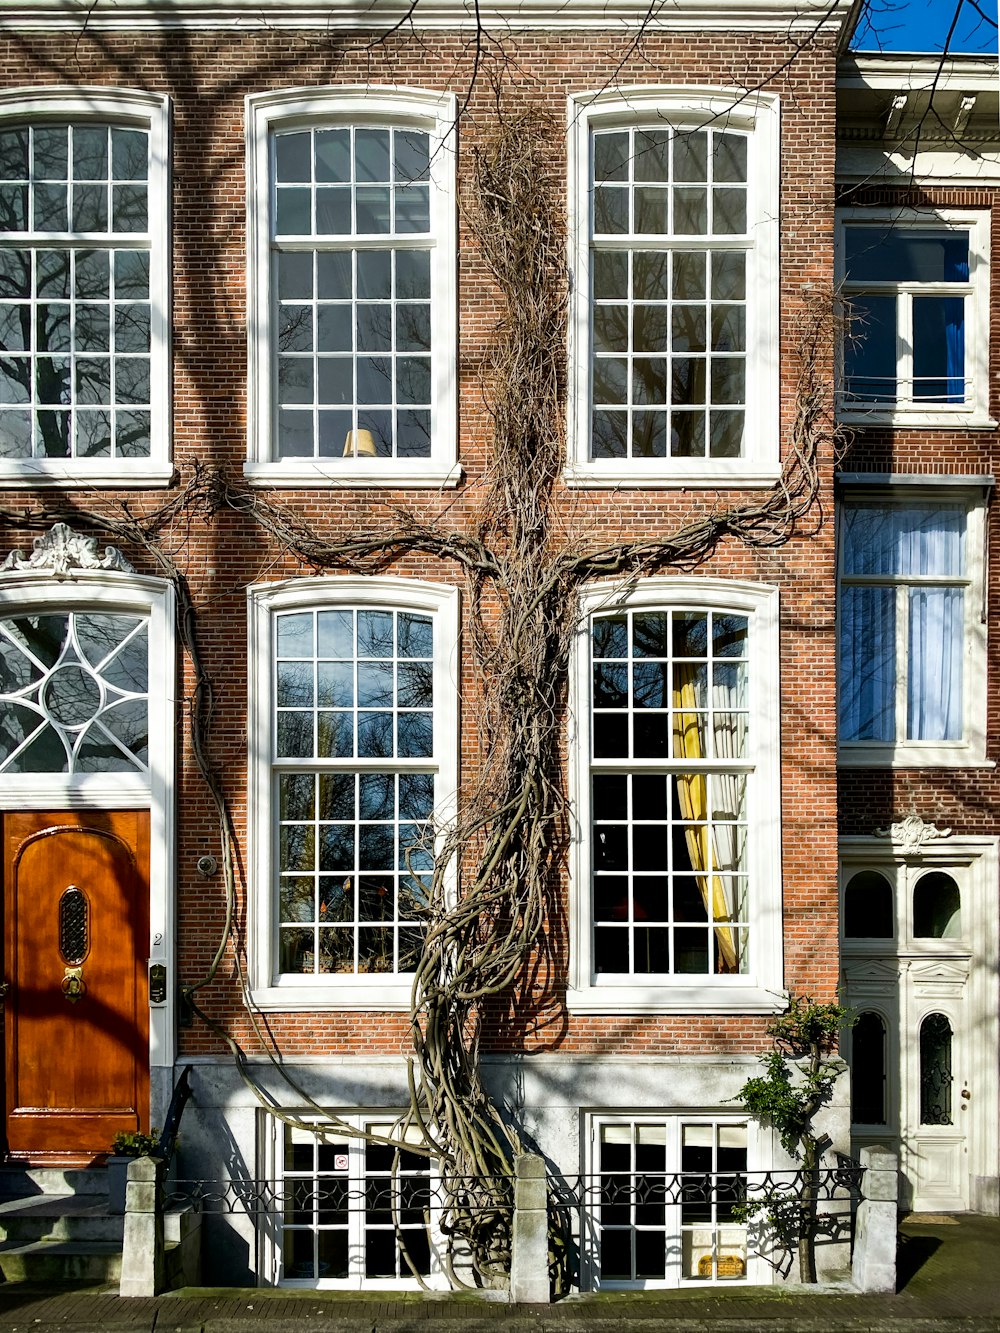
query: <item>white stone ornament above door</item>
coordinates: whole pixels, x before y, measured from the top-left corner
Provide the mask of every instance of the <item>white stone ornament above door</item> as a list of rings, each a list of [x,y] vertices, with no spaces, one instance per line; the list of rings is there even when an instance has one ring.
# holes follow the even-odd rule
[[[892,823],[889,827],[875,830],[876,837],[889,839],[893,844],[900,847],[904,853],[918,851],[928,844],[948,838],[952,832],[951,828],[939,829],[935,824],[925,822],[919,815],[911,814],[899,821]]]
[[[21,549],[12,550],[0,566],[0,573],[30,571],[50,573],[57,577],[76,569],[89,570],[111,570],[126,573],[135,573],[134,568],[115,546],[105,546],[103,556],[98,554],[98,543],[96,537],[75,532],[69,525],[60,522],[53,525],[50,531],[33,539],[31,554],[27,558]]]

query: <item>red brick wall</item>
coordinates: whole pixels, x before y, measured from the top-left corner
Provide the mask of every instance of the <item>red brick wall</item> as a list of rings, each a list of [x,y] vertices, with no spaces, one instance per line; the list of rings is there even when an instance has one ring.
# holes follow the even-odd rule
[[[0,35],[0,64],[4,85],[109,84],[168,92],[173,100],[173,364],[174,454],[183,483],[196,460],[221,466],[238,479],[245,454],[246,303],[243,96],[251,92],[306,85],[392,83],[470,93],[460,141],[460,174],[478,127],[488,126],[493,102],[489,76],[501,73],[516,103],[537,103],[563,126],[567,94],[598,90],[609,83],[767,86],[782,96],[781,252],[782,420],[786,433],[794,411],[796,321],[810,299],[825,300],[832,276],[834,124],[834,60],[830,47],[797,48],[773,37],[649,33],[638,43],[596,33],[511,35],[489,50],[474,85],[468,36],[399,34],[381,42],[316,32]],[[765,581],[781,588],[782,792],[786,985],[831,999],[837,978],[832,458],[825,457],[818,504],[789,543],[775,550],[750,550],[727,538],[698,571],[705,575]],[[196,518],[173,534],[200,611],[199,638],[218,693],[210,753],[222,772],[241,842],[246,825],[245,586],[254,581],[307,572],[243,519],[223,512],[208,525]],[[500,309],[473,243],[463,226],[459,254],[460,455],[467,479],[457,493],[346,491],[283,493],[278,497],[323,533],[379,529],[396,502],[429,516],[448,506],[448,522],[460,527],[471,523],[489,473],[489,431],[477,372]],[[763,1019],[653,1016],[571,1017],[552,999],[538,1013],[498,1014],[486,1045],[576,1051],[723,1053],[763,1047]],[[179,974],[186,983],[199,978],[214,952],[224,917],[216,879],[207,884],[193,870],[198,856],[218,845],[213,819],[186,741],[179,752],[178,819]],[[669,531],[719,502],[711,492],[627,490],[559,493],[556,504],[566,528],[635,535]],[[373,1013],[271,1014],[267,1024],[286,1055],[406,1050],[406,1015]],[[256,1044],[228,963],[198,1001],[252,1050]],[[462,754],[468,778],[480,749],[475,714],[476,681],[465,658]],[[427,557],[400,559],[388,572],[454,582],[456,571]],[[181,1033],[185,1052],[222,1050],[219,1040],[198,1024]],[[73,492],[72,503],[98,508],[118,498]],[[560,135],[552,154],[563,173],[564,147]],[[24,492],[0,496],[0,504],[24,503]],[[149,493],[127,499],[141,507],[157,503]],[[727,492],[727,505],[760,497]],[[183,689],[189,699],[193,681],[185,666]],[[821,355],[829,373],[831,348]]]

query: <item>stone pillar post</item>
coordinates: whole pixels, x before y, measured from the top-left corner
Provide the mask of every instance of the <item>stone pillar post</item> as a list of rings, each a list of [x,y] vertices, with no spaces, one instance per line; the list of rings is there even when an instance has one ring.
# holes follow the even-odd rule
[[[166,1164],[161,1158],[141,1157],[131,1162],[128,1169],[120,1293],[121,1297],[149,1297],[157,1295],[163,1288],[164,1262],[164,1234],[162,1188]]]
[[[857,1291],[895,1293],[896,1286],[897,1211],[898,1191],[898,1157],[884,1146],[873,1145],[860,1150],[860,1162],[865,1169],[861,1187],[863,1198],[856,1215],[852,1267],[852,1278]]]
[[[547,1187],[545,1164],[541,1157],[531,1154],[522,1154],[515,1159],[514,1199],[510,1288],[511,1302],[536,1303],[549,1303],[551,1298],[548,1265],[548,1232]]]

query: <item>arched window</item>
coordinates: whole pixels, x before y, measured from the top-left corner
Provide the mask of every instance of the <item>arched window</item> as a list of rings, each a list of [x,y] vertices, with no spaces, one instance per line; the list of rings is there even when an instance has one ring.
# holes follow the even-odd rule
[[[913,934],[915,938],[948,939],[960,938],[962,932],[961,913],[961,897],[959,887],[952,876],[943,872],[933,872],[920,878],[915,886],[913,896]]]
[[[886,1028],[884,1020],[879,1014],[869,1011],[860,1015],[852,1031],[852,1123],[882,1125],[887,1124],[887,1091]]]
[[[891,939],[894,934],[893,888],[883,874],[875,871],[861,871],[853,876],[846,887],[844,897],[844,937],[854,939]]]
[[[952,1057],[952,1029],[949,1019],[941,1013],[931,1013],[921,1023],[919,1040],[920,1060],[920,1124],[925,1125],[949,1125],[953,1123],[951,1111]]]

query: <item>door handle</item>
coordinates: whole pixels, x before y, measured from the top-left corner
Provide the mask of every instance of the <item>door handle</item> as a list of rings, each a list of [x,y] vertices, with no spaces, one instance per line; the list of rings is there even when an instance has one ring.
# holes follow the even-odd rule
[[[4,981],[0,983],[0,1004],[2,1004],[3,1000],[7,997],[10,989],[10,982]]]
[[[961,1091],[960,1095],[962,1099],[967,1101],[971,1099],[971,1091],[967,1088],[963,1087]]]

